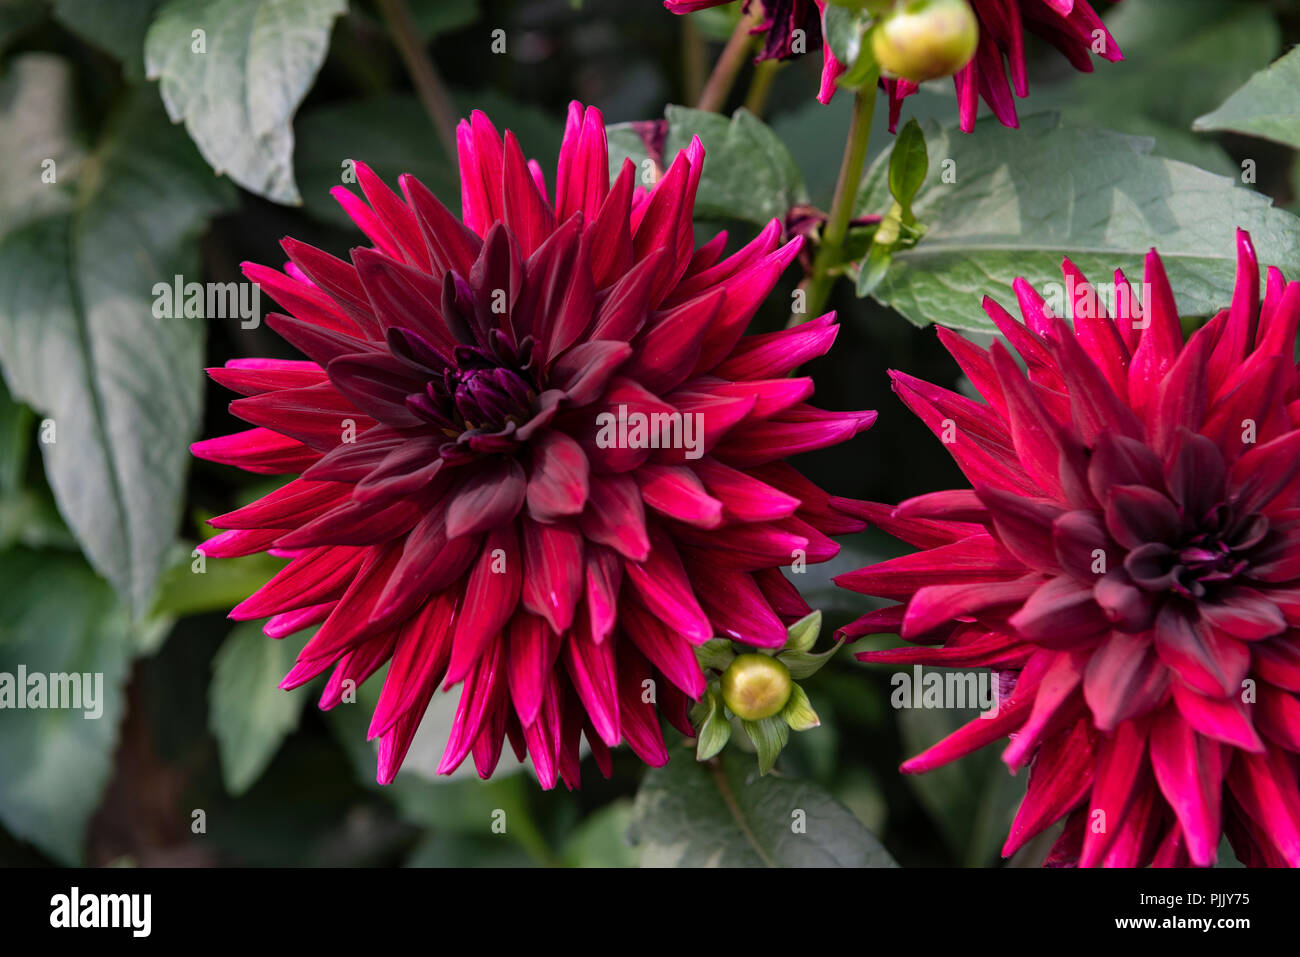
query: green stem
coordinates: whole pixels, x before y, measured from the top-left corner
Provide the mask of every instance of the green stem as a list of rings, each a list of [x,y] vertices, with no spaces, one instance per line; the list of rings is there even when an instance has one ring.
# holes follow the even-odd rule
[[[378,6],[402,58],[421,102],[429,117],[450,160],[454,162],[458,154],[456,137],[457,117],[456,110],[443,82],[420,39],[406,0],[377,0]]]
[[[790,325],[795,325],[818,316],[825,306],[839,269],[843,264],[843,251],[862,176],[877,96],[875,78],[869,78],[855,93],[852,118],[838,180],[827,223],[824,228],[807,287],[806,311],[801,315],[792,317]]]
[[[761,117],[764,111],[775,77],[781,66],[780,60],[766,60],[756,65],[745,100],[744,107],[755,115]]]
[[[756,19],[754,13],[742,16],[717,61],[697,104],[697,108],[703,111],[720,112],[724,107],[736,78],[752,46],[750,31]]]
[[[704,88],[708,69],[708,51],[705,39],[693,17],[682,17],[682,49],[684,97],[683,102],[697,102]]]

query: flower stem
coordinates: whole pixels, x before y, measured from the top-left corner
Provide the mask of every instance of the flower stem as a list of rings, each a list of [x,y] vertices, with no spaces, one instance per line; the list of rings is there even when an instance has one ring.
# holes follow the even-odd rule
[[[775,77],[781,66],[780,60],[766,60],[756,65],[745,100],[744,107],[755,115],[761,117],[764,111]]]
[[[870,79],[855,92],[852,118],[838,180],[827,223],[824,228],[807,287],[806,311],[800,316],[792,317],[791,326],[817,317],[825,306],[837,274],[834,270],[842,266],[844,246],[862,176],[877,96],[876,81]]]
[[[703,91],[708,70],[708,53],[706,40],[692,16],[681,17],[682,25],[682,49],[684,97],[683,102],[697,102]]]
[[[751,13],[742,16],[717,61],[697,104],[698,109],[711,112],[719,112],[723,109],[738,74],[751,48],[750,31],[757,17]]]
[[[456,136],[457,116],[456,110],[443,82],[420,39],[406,0],[377,0],[378,7],[403,60],[420,100],[433,125],[449,159],[454,162],[457,156]]]

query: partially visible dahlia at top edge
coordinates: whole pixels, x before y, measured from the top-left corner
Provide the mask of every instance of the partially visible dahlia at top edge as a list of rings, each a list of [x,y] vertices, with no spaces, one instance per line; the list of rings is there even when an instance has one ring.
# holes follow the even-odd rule
[[[1078,71],[1093,72],[1092,53],[1113,62],[1124,59],[1118,45],[1087,0],[968,0],[979,24],[979,43],[974,57],[954,75],[962,131],[971,132],[977,119],[979,99],[984,101],[1002,125],[1016,129],[1019,123],[1014,99],[1029,96],[1025,40],[1028,31],[1054,46]],[[819,11],[825,9],[827,0],[769,0],[764,4],[765,18],[759,29],[765,32],[765,45],[759,59],[792,57],[792,30],[802,27],[806,32],[808,50],[823,49],[823,71],[818,100],[828,104],[835,93],[837,79],[847,69],[823,42]],[[905,78],[885,78],[881,82],[890,100],[889,130],[895,131],[900,117],[902,100],[918,91],[918,84]],[[666,8],[680,14],[725,3],[731,0],[665,0]]]
[[[840,586],[900,602],[853,622],[847,635],[896,633],[919,647],[862,653],[863,661],[993,669],[1000,692],[995,715],[979,717],[902,766],[905,772],[923,772],[1010,736],[1002,758],[1013,771],[1029,766],[1028,788],[1002,853],[1009,856],[1059,820],[1066,822],[1047,863],[1080,866],[1211,865],[1223,834],[1246,865],[1300,866],[1300,419],[1294,350],[1300,314],[1300,285],[1270,268],[1261,302],[1257,258],[1246,233],[1238,233],[1238,276],[1231,306],[1186,340],[1159,255],[1149,254],[1141,309],[1120,272],[1113,319],[1072,264],[1065,262],[1066,287],[1077,296],[1073,331],[1023,279],[1016,284],[1022,322],[988,299],[984,308],[1027,367],[1027,374],[999,342],[987,351],[941,328],[942,341],[985,400],[983,404],[895,371],[896,394],[942,439],[974,488],[930,493],[892,507],[835,500],[839,506],[919,548],[917,552],[837,577]]]
[[[830,558],[838,548],[826,535],[860,529],[864,523],[829,509],[828,496],[781,460],[844,440],[870,425],[875,413],[830,413],[809,406],[813,381],[786,373],[828,349],[838,330],[829,314],[790,331],[744,337],[746,325],[799,249],[799,239],[782,245],[775,221],[741,251],[723,259],[725,234],[696,250],[691,215],[704,152],[696,139],[649,192],[637,190],[631,161],[611,185],[602,117],[572,105],[551,201],[540,168],[480,113],[458,128],[463,219],[457,219],[415,179],[404,175],[399,198],[361,163],[356,170],[365,201],[340,186],[335,195],[369,240],[345,261],[288,238],[285,273],[247,263],[244,271],[288,311],[266,321],[308,360],[241,359],[209,372],[219,383],[243,395],[229,409],[255,428],[194,445],[196,456],[261,473],[300,475],[280,489],[211,523],[224,531],[201,546],[208,557],[238,556],[265,550],[291,558],[284,569],[231,613],[235,619],[263,619],[272,638],[319,625],[281,687],[293,688],[332,668],[320,705],[328,709],[387,662],[389,666],[369,732],[379,739],[378,779],[392,781],[437,686],[464,686],[439,771],[453,771],[470,753],[481,776],[491,775],[507,738],[520,759],[530,756],[543,786],[577,785],[580,735],[608,775],[610,747],[624,741],[650,765],[667,761],[658,713],[689,734],[688,706],[706,687],[692,647],[720,635],[765,648],[786,642],[785,626],[810,611],[777,566]]]

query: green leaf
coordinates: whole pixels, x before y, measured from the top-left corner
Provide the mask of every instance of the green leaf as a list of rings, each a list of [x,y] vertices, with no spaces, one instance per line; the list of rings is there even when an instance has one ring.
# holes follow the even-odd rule
[[[661,165],[667,170],[679,152],[689,146],[693,136],[699,136],[706,154],[695,206],[695,218],[704,221],[738,220],[764,226],[773,218],[784,219],[790,207],[807,202],[807,193],[793,157],[773,131],[749,111],[740,108],[731,119],[714,113],[673,105],[666,108],[667,128]],[[621,124],[608,127],[611,173],[616,175],[626,158],[630,158],[642,169],[648,154],[642,133],[645,124]]]
[[[273,639],[263,634],[261,622],[248,621],[235,626],[224,640],[213,661],[213,674],[209,697],[209,727],[217,741],[225,787],[231,795],[241,795],[253,785],[270,763],[285,738],[297,727],[307,695],[305,690],[284,691],[278,687],[312,632],[306,631],[281,639]]]
[[[65,864],[81,863],[87,825],[108,780],[124,707],[123,690],[132,657],[132,637],[127,615],[108,586],[75,554],[14,549],[0,553],[0,580],[6,584],[5,611],[0,623],[0,674],[16,677],[21,666],[27,675],[59,673],[102,676],[84,687],[98,687],[99,698],[88,713],[84,698],[80,709],[13,710],[10,702],[0,714],[0,820],[11,833],[36,845],[46,854]],[[103,708],[98,718],[88,716]]]
[[[326,54],[333,20],[346,10],[346,0],[167,0],[146,35],[145,56],[148,79],[159,79],[162,99],[173,122],[183,122],[204,157],[217,173],[226,175],[246,189],[283,204],[301,201],[293,175],[293,114],[312,84]]]
[[[0,128],[7,134],[0,137],[0,165],[8,174],[0,179],[0,238],[42,215],[68,210],[74,202],[74,185],[86,152],[76,124],[74,76],[66,60],[50,54],[32,53],[14,58],[0,83]]]
[[[219,559],[196,556],[190,547],[186,545],[160,579],[153,610],[155,614],[186,616],[217,611],[227,612],[265,584],[286,564],[285,560],[262,553],[247,556]]]
[[[519,845],[502,835],[480,836],[443,832],[427,832],[402,864],[409,868],[516,868],[529,866],[532,862]]]
[[[1022,116],[1031,112],[1059,111],[1067,126],[1103,128],[1156,139],[1154,153],[1227,175],[1239,174],[1239,168],[1219,145],[1189,132],[1195,118],[1215,108],[1276,55],[1282,38],[1274,15],[1265,4],[1242,3],[1238,0],[1144,0],[1138,3],[1118,3],[1107,16],[1107,24],[1125,56],[1125,63],[1098,63],[1095,72],[1072,74],[1066,82],[1055,84],[1034,82],[1031,97],[1020,105]]]
[[[711,764],[700,764],[678,751],[665,767],[648,771],[637,794],[628,834],[639,850],[641,866],[684,867],[896,867],[892,857],[849,811],[814,784],[758,774],[751,759],[742,754],[727,754]]]
[[[113,0],[112,4],[99,0],[54,0],[53,12],[58,21],[88,42],[103,49],[122,62],[127,76],[133,80],[142,79],[144,75],[144,41],[151,19],[163,0]]]
[[[870,248],[867,258],[860,268],[856,286],[856,290],[859,297],[865,297],[872,294],[884,279],[889,269],[893,255],[891,248],[887,245],[880,243],[875,243]]]
[[[606,129],[609,167],[611,182],[619,175],[625,160],[630,159],[637,168],[636,186],[647,186],[653,183],[643,182],[648,160],[656,162],[662,157],[651,157],[643,133],[647,125],[645,122],[625,123],[607,125]]]
[[[705,39],[719,43],[726,43],[737,25],[741,12],[739,4],[725,3],[720,6],[706,8],[686,14]]]
[[[455,31],[476,21],[479,15],[479,0],[409,0],[410,13],[419,35],[427,41],[440,34]]]
[[[928,159],[924,134],[916,118],[911,118],[899,133],[891,153],[888,173],[890,192],[906,213],[910,212],[911,204],[924,182],[928,169]]]
[[[739,109],[730,120],[717,114],[670,105],[665,112],[669,124],[665,147],[667,166],[680,150],[687,148],[695,135],[700,136],[706,155],[695,206],[695,218],[700,219],[737,219],[763,226],[773,218],[783,219],[790,207],[806,202],[808,197],[795,161],[784,145],[768,126],[746,109]]]
[[[846,67],[850,67],[856,63],[863,47],[864,29],[873,19],[866,11],[849,9],[847,5],[830,4],[825,9],[822,17],[824,40],[838,61]]]
[[[1259,137],[1300,149],[1300,48],[1295,48],[1264,70],[1257,73],[1240,89],[1235,92],[1217,109],[1197,119],[1193,128],[1200,131],[1225,130]]]
[[[151,310],[153,284],[197,271],[193,241],[209,216],[224,205],[230,193],[210,176],[183,135],[169,126],[148,92],[130,97],[93,154],[94,174],[83,178],[72,208],[37,219],[0,241],[0,363],[12,394],[55,423],[55,440],[41,443],[46,472],[60,509],[94,568],[115,585],[137,615],[145,612],[174,536],[189,458],[188,444],[198,428],[202,389],[203,324],[193,319],[156,319]]]
[[[30,409],[13,400],[0,380],[0,550],[19,544],[35,547],[55,547],[76,549],[76,542],[64,526],[51,497],[45,487],[29,488],[24,481],[33,444],[34,418]]]
[[[632,814],[633,802],[627,798],[619,798],[585,816],[565,842],[561,852],[561,860],[569,867],[611,867],[620,868],[637,866],[637,854],[627,840],[627,833]]]
[[[1209,315],[1230,302],[1235,273],[1235,225],[1250,230],[1262,262],[1300,274],[1300,220],[1233,180],[1172,160],[1151,155],[1151,141],[1104,131],[1060,128],[1054,115],[1026,119],[1020,130],[1005,130],[993,122],[981,122],[970,136],[951,129],[926,131],[930,155],[929,185],[913,205],[916,217],[927,224],[926,236],[914,247],[894,251],[892,266],[872,295],[920,326],[931,323],[984,332],[996,331],[979,306],[983,295],[1014,305],[1013,280],[1022,276],[1042,292],[1061,286],[1060,260],[1067,255],[1097,283],[1108,283],[1117,267],[1137,282],[1147,250],[1158,246],[1184,315]],[[887,159],[881,158],[869,171],[859,198],[858,213],[885,212],[893,201],[886,181]]]

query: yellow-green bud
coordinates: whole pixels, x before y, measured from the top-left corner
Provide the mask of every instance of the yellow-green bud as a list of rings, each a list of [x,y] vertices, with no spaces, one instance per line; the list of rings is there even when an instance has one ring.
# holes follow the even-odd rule
[[[721,684],[723,698],[728,708],[742,720],[757,721],[779,714],[789,700],[793,685],[789,671],[785,664],[773,657],[757,653],[738,655],[722,675]]]
[[[979,38],[978,22],[967,0],[906,0],[885,17],[872,32],[872,50],[884,73],[920,82],[955,74],[969,62],[976,52]]]

